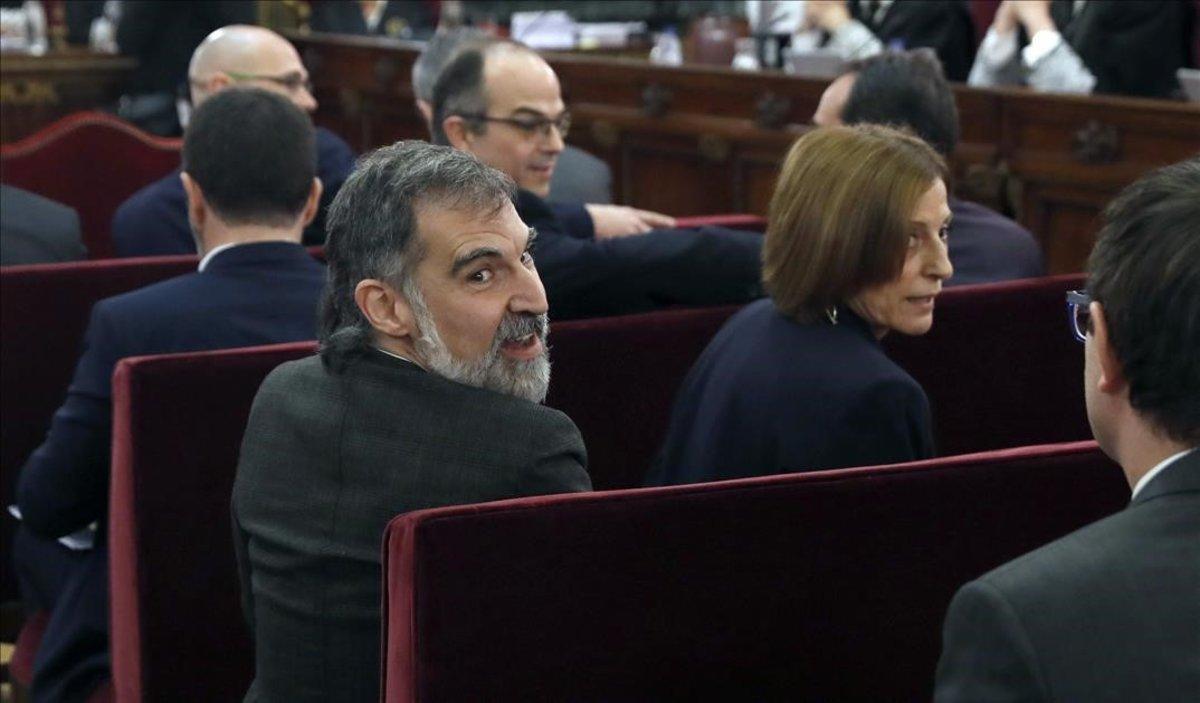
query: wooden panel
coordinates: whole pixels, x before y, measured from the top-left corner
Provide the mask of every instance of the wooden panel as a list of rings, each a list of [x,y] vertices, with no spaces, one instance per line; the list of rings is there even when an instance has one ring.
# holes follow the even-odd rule
[[[681,215],[739,211],[765,215],[779,164],[793,140],[805,131],[827,81],[798,78],[776,72],[746,73],[716,67],[660,67],[638,60],[548,53],[547,58],[558,74],[576,122],[569,141],[607,161],[614,173],[617,201]],[[957,193],[1016,217],[1042,241],[1051,273],[1080,271],[1094,240],[1099,210],[1121,189],[1148,170],[1200,153],[1200,106],[1138,99],[1044,95],[1022,90],[982,90],[954,86],[963,137],[951,163]],[[425,129],[413,107],[409,76],[418,45],[374,39],[292,35],[318,87],[318,122],[335,129],[362,150],[403,138],[425,138]]]
[[[10,143],[28,135],[68,114],[81,111],[110,107],[116,103],[125,81],[138,63],[132,58],[99,54],[80,49],[68,49],[41,56],[34,56],[5,54],[0,65],[0,142]]]

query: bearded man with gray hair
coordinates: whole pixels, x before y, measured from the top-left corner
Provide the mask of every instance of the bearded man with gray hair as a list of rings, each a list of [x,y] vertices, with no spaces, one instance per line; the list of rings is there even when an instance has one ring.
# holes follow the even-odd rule
[[[375,701],[379,699],[381,540],[385,526],[396,515],[417,509],[590,489],[584,445],[577,428],[564,414],[540,405],[549,384],[547,297],[529,251],[536,233],[519,219],[512,203],[515,187],[509,178],[463,152],[418,142],[401,142],[367,155],[340,191],[328,215],[328,278],[323,302],[319,355],[280,366],[265,380],[256,398],[242,447],[232,506],[245,613],[256,640],[256,677],[246,701]]]

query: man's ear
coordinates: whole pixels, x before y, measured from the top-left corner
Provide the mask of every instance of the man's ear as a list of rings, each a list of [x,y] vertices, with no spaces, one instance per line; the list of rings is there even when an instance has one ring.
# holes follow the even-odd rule
[[[404,338],[415,339],[419,336],[412,310],[406,298],[387,283],[376,279],[364,279],[357,284],[354,293],[355,302],[367,321],[379,332],[389,337],[400,339]]]
[[[203,227],[209,214],[207,204],[202,189],[187,172],[181,172],[180,176],[187,199],[187,212],[188,218],[194,232],[198,233],[203,231]]]
[[[457,149],[464,151],[471,151],[471,145],[473,141],[473,135],[469,129],[468,123],[463,117],[456,115],[447,116],[443,121],[442,126],[450,145]]]
[[[317,214],[320,204],[320,200],[323,190],[323,183],[319,177],[314,177],[307,200],[306,200],[302,214],[302,227],[306,227],[313,221]]]
[[[1126,382],[1121,364],[1118,358],[1110,336],[1102,303],[1093,301],[1089,307],[1092,330],[1092,342],[1100,371],[1098,382],[1098,390],[1105,393],[1113,394],[1121,392],[1125,388]]]

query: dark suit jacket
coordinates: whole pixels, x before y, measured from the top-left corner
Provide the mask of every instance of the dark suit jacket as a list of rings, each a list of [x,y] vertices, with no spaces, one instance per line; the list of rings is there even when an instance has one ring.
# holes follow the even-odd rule
[[[676,400],[664,447],[648,479],[648,485],[670,485],[783,473],[889,463],[928,458],[933,452],[930,412],[925,392],[909,375],[886,356],[866,323],[842,305],[837,325],[824,320],[802,325],[781,314],[769,298],[750,304],[725,323],[689,373]]]
[[[866,5],[860,0],[847,0],[852,17],[867,26],[887,48],[911,49],[927,47],[935,50],[942,64],[947,78],[952,81],[965,82],[970,71],[974,57],[974,28],[966,2],[962,0],[923,0],[919,2],[900,0],[892,3],[877,22],[865,11]]]
[[[281,365],[264,381],[255,400],[244,439],[232,503],[236,549],[246,615],[256,640],[256,678],[246,698],[251,701],[378,701],[380,693],[381,541],[386,524],[396,515],[418,509],[534,495],[590,490],[585,451],[578,429],[562,412],[510,396],[455,383],[372,349],[340,373],[330,372],[317,356]]]
[[[33,700],[75,700],[66,691],[88,692],[108,673],[107,544],[105,539],[111,444],[111,378],[116,361],[129,356],[235,347],[303,340],[315,338],[317,301],[324,284],[324,268],[296,243],[273,242],[241,245],[217,253],[202,272],[185,275],[104,300],[94,305],[82,353],[65,401],[54,416],[47,439],[29,458],[18,477],[18,501],[25,529],[31,533],[17,553],[17,569],[24,583],[36,583],[39,595],[26,592],[25,597],[52,614],[34,663]],[[52,540],[94,522],[100,523],[93,553],[68,552]]]
[[[935,696],[939,703],[994,701],[1128,702],[1185,703],[1200,697],[1200,452],[1194,451],[1170,465],[1149,482],[1125,510],[1082,529],[1003,566],[964,586],[953,599],[946,618]]]
[[[86,250],[82,242],[78,214],[71,208],[33,193],[0,183],[0,265],[13,265],[62,262],[78,260],[86,257]]]
[[[553,208],[533,193],[521,190],[515,206],[522,220],[539,232],[532,252],[549,300],[551,317],[559,319],[641,312],[675,304],[696,305],[744,302],[761,296],[760,257],[762,238],[760,234],[713,227],[692,229],[656,230],[640,235],[601,240],[592,237],[592,222],[582,205],[554,204]]]
[[[300,246],[282,241],[241,245],[218,253],[203,272],[188,274],[98,302],[92,310],[82,353],[64,403],[55,414],[46,441],[31,455],[18,476],[18,501],[26,528],[44,537],[61,537],[107,515],[111,428],[111,378],[116,361],[129,356],[237,347],[314,339],[317,301],[324,284],[324,268]]]
[[[954,274],[945,284],[951,286],[993,282],[1042,276],[1045,272],[1041,249],[1031,233],[1016,223],[981,205],[951,197],[948,204],[953,216],[949,241],[949,257],[954,267]]]
[[[186,196],[178,170],[138,190],[117,208],[111,228],[116,256],[125,257],[181,254],[196,254],[196,244],[188,221]],[[324,221],[328,206],[353,169],[356,157],[348,145],[338,136],[323,128],[316,128],[318,172],[324,187],[317,216],[304,232],[304,243],[309,246],[323,244],[325,238]]]
[[[1180,89],[1175,74],[1178,69],[1189,65],[1190,45],[1195,22],[1194,3],[1175,0],[1089,0],[1078,13],[1073,13],[1071,0],[1053,0],[1051,7],[1052,16],[1059,31],[1098,80],[1093,92],[1167,98]]]

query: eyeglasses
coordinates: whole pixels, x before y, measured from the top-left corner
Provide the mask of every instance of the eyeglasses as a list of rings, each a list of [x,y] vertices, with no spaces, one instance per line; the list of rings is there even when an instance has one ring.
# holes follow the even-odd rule
[[[314,86],[310,78],[298,72],[292,72],[279,76],[235,72],[227,71],[226,74],[236,81],[253,80],[267,81],[281,86],[292,94],[302,89],[312,94]]]
[[[571,116],[569,112],[565,111],[553,119],[544,117],[516,118],[492,117],[485,114],[461,114],[463,118],[487,122],[495,122],[509,125],[519,130],[527,137],[531,138],[537,136],[548,138],[551,134],[551,127],[556,128],[560,137],[565,139],[571,126]]]
[[[1085,291],[1067,291],[1066,300],[1069,324],[1075,338],[1081,342],[1086,342],[1086,335],[1092,331],[1090,315],[1090,304],[1093,298]]]

